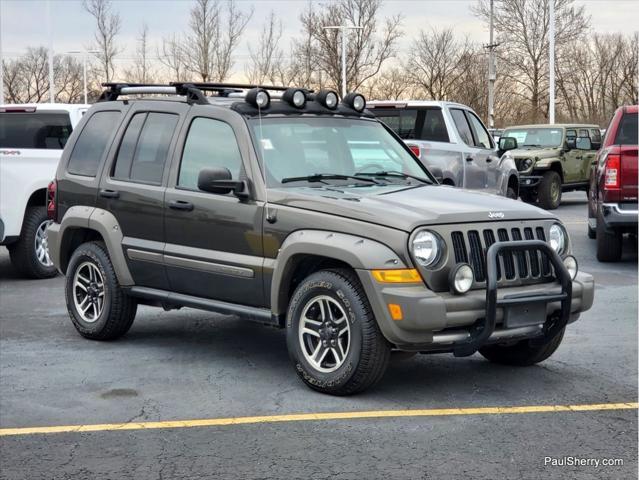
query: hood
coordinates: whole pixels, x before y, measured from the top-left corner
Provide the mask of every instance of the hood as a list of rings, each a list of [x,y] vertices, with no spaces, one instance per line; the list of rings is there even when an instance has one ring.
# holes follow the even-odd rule
[[[560,147],[544,148],[533,148],[527,147],[525,148],[519,148],[507,151],[511,156],[515,158],[537,158],[541,159],[545,158],[558,157],[561,149]]]
[[[442,224],[471,223],[487,221],[504,221],[554,219],[555,216],[546,211],[523,202],[487,193],[460,189],[442,185],[423,185],[417,186],[393,185],[389,186],[343,187],[328,186],[318,187],[297,187],[269,189],[268,195],[269,203],[320,212],[391,227],[409,232],[418,226]]]

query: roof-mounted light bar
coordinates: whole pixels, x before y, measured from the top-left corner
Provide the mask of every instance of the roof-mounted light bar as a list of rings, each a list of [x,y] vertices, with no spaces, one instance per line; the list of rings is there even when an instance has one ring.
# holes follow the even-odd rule
[[[269,107],[270,103],[270,96],[266,90],[259,88],[253,88],[246,93],[245,100],[246,102],[259,109],[265,109]]]
[[[329,90],[322,90],[315,96],[315,100],[325,107],[332,110],[336,109],[339,103],[339,99],[338,95],[335,91]]]

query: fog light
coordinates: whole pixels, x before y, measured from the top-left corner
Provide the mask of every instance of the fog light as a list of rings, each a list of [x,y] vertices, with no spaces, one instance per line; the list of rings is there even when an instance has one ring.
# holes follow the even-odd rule
[[[453,292],[457,294],[463,294],[470,290],[473,284],[474,278],[472,267],[465,263],[460,263],[451,272],[449,281]]]
[[[574,280],[578,272],[578,264],[576,258],[573,256],[567,256],[563,261],[563,263],[569,274],[572,280]]]

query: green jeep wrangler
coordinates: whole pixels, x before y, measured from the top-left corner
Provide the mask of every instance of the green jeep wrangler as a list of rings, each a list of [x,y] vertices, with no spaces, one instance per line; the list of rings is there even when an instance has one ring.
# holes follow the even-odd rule
[[[546,209],[556,209],[561,201],[562,191],[582,190],[587,191],[591,165],[601,144],[601,131],[597,125],[562,124],[541,124],[510,127],[505,130],[499,141],[500,151],[509,151],[509,155],[513,157],[520,175],[520,196],[523,201],[531,203],[538,201],[540,206]]]

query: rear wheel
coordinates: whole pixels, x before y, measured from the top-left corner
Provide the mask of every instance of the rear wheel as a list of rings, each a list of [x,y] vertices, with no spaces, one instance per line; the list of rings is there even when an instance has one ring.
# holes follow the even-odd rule
[[[137,302],[125,294],[119,284],[112,264],[105,246],[100,242],[89,242],[82,245],[75,250],[68,265],[66,281],[66,298],[67,308],[71,319],[77,331],[86,338],[97,340],[113,340],[125,334],[132,325],[137,309]]]
[[[565,327],[553,337],[541,345],[533,342],[532,340],[523,340],[511,345],[490,345],[480,349],[479,353],[491,362],[507,365],[520,366],[529,366],[543,361],[550,357],[558,348],[564,336]]]
[[[620,260],[622,255],[622,242],[623,238],[621,232],[611,231],[606,229],[603,220],[599,214],[597,218],[596,239],[596,253],[597,259],[601,262],[615,262]]]
[[[298,375],[310,388],[324,393],[336,395],[349,395],[365,390],[381,379],[388,365],[390,354],[390,347],[380,331],[363,288],[354,273],[347,269],[318,271],[302,281],[293,294],[287,313],[287,343],[290,356]]]
[[[47,229],[51,225],[52,221],[48,219],[46,208],[43,206],[27,207],[19,240],[9,246],[10,258],[13,266],[24,276],[31,278],[49,278],[54,276],[58,273],[49,256]]]
[[[507,190],[506,196],[507,198],[517,200],[518,198],[518,196],[516,190],[512,187],[508,187]]]
[[[548,210],[556,209],[560,204],[562,195],[561,178],[559,174],[555,171],[549,171],[544,173],[538,188],[538,200],[541,207]]]

